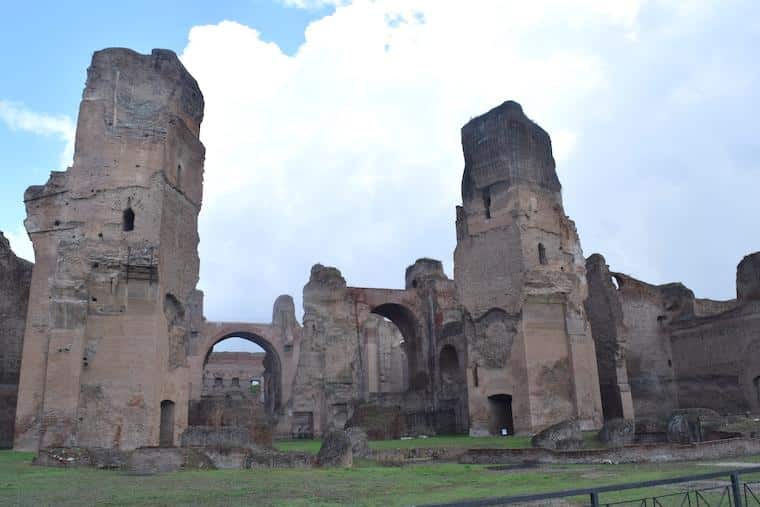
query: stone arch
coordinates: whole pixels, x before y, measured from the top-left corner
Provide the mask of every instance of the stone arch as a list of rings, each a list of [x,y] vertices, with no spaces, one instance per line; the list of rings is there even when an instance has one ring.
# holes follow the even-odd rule
[[[429,378],[424,363],[423,346],[418,321],[413,311],[403,304],[388,302],[371,307],[371,313],[387,318],[396,325],[404,338],[403,348],[407,358],[410,390],[423,390],[429,386]]]
[[[266,411],[269,415],[274,415],[281,411],[283,404],[282,400],[283,368],[281,354],[272,342],[260,334],[247,330],[234,330],[237,328],[229,328],[215,335],[204,344],[203,360],[199,367],[201,376],[204,368],[215,345],[229,338],[241,338],[260,346],[266,353],[264,364],[265,369],[263,385],[264,391],[264,402]]]

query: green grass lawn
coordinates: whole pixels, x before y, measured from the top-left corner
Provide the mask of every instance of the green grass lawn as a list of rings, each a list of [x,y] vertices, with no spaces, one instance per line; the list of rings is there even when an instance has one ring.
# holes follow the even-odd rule
[[[481,437],[472,437],[465,435],[451,435],[447,436],[433,436],[426,438],[416,438],[401,440],[369,441],[370,448],[378,450],[439,447],[446,448],[531,448],[530,436],[521,436],[501,437],[497,436]],[[283,440],[275,442],[275,447],[282,451],[296,451],[316,454],[321,444],[321,440]],[[596,439],[596,432],[586,432],[584,436],[585,448],[595,448],[601,445]]]
[[[239,470],[189,471],[150,476],[135,476],[120,472],[89,469],[65,469],[36,467],[29,465],[33,454],[0,450],[0,505],[29,506],[77,506],[102,505],[165,506],[186,505],[209,506],[328,506],[347,505],[370,506],[400,506],[486,497],[533,493],[645,480],[708,472],[717,468],[688,464],[614,465],[565,465],[506,471],[492,471],[483,466],[446,463],[385,467],[363,461],[353,469]],[[604,501],[635,498],[644,494],[636,491],[604,496]],[[576,499],[581,505],[586,499]]]
[[[370,448],[378,450],[420,448],[521,448],[530,447],[530,437],[523,437],[519,436],[513,437],[471,437],[464,435],[452,435],[450,436],[433,436],[426,438],[416,438],[401,440],[395,440],[373,441],[369,442]],[[275,447],[282,451],[296,451],[317,454],[321,444],[321,440],[283,440],[275,442]]]

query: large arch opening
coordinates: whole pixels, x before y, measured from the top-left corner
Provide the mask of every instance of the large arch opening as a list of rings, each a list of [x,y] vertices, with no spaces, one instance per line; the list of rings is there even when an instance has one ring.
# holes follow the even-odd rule
[[[205,354],[203,365],[202,396],[242,400],[261,405],[266,413],[272,417],[281,409],[282,371],[281,361],[273,346],[265,339],[255,334],[244,332],[232,332],[218,339]]]
[[[199,398],[190,400],[188,416],[188,427],[220,428],[227,427],[247,428],[251,435],[258,435],[262,428],[271,428],[276,423],[281,410],[282,369],[280,357],[273,345],[259,335],[245,332],[231,332],[215,338],[203,355],[202,369],[200,373],[201,386]]]
[[[385,318],[397,328],[403,339],[399,346],[405,357],[408,390],[425,390],[429,384],[429,378],[423,360],[422,342],[419,338],[418,323],[412,311],[402,305],[394,303],[386,303],[374,307],[370,312]]]

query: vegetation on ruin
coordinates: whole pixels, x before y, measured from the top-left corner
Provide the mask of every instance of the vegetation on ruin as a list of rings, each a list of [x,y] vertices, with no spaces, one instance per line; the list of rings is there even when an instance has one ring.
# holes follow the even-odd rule
[[[122,472],[83,468],[69,469],[36,467],[29,464],[34,454],[0,450],[0,505],[37,506],[125,505],[274,506],[296,506],[379,505],[400,506],[474,498],[542,492],[705,473],[726,468],[688,463],[633,465],[565,465],[496,471],[484,466],[447,463],[411,465],[400,467],[383,467],[364,460],[352,469],[233,470],[189,471],[148,476],[137,476]],[[643,492],[632,491],[606,496],[604,500],[613,501],[679,490],[660,489]]]

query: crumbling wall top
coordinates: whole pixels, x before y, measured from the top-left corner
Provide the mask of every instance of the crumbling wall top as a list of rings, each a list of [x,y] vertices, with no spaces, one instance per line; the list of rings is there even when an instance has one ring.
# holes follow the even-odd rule
[[[416,288],[419,282],[423,279],[433,278],[438,279],[448,279],[444,272],[442,262],[438,260],[429,258],[422,258],[415,261],[416,262],[406,268],[405,277],[405,283],[406,289]]]
[[[470,120],[462,129],[462,144],[465,161],[465,166],[462,184],[462,196],[466,202],[476,190],[485,188],[497,182],[505,182],[508,186],[520,182],[531,183],[552,191],[559,191],[561,186],[555,170],[555,162],[552,154],[551,141],[548,133],[526,116],[519,103],[512,101],[508,101],[484,114]]]
[[[740,301],[752,300],[756,300],[760,299],[760,252],[755,252],[744,257],[737,267],[736,283],[737,297]]]
[[[125,123],[139,124],[151,120],[157,120],[156,116],[168,103],[168,110],[183,119],[187,127],[197,136],[203,116],[204,100],[198,83],[186,69],[174,52],[166,49],[153,49],[150,55],[145,55],[126,48],[107,48],[94,53],[88,72],[87,80],[82,101],[103,100],[114,105],[114,120],[118,119]]]

